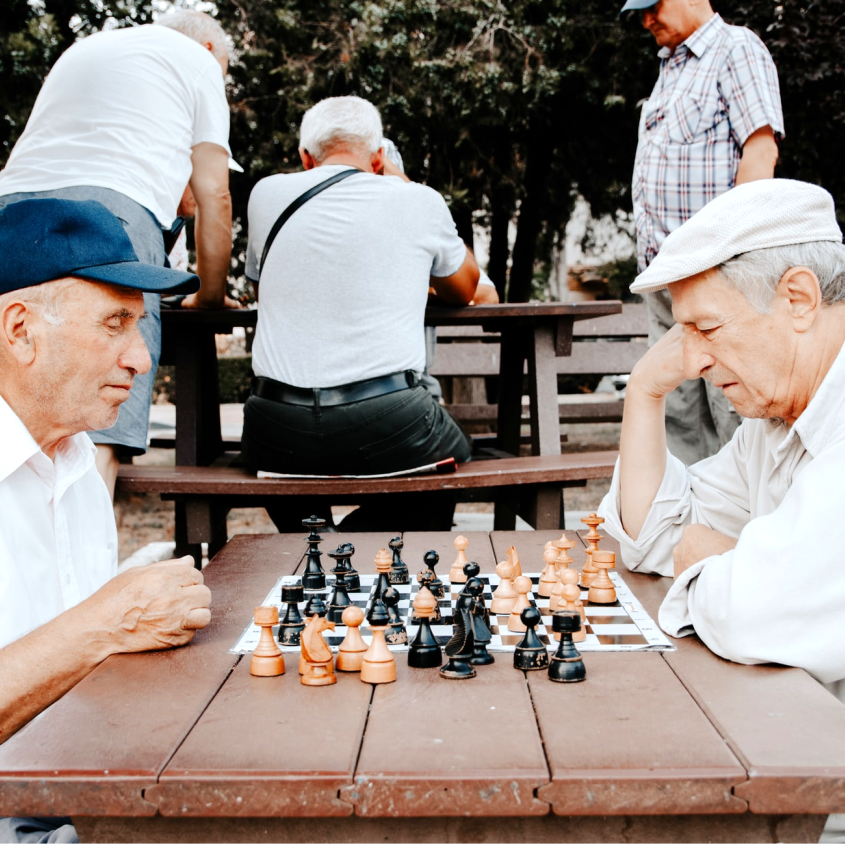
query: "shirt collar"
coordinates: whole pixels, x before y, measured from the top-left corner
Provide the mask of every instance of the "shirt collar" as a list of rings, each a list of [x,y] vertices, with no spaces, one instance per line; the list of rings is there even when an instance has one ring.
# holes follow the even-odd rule
[[[683,48],[698,58],[703,55],[707,48],[713,44],[719,38],[721,31],[726,25],[719,14],[715,13],[712,18],[700,27],[675,49],[675,54]],[[658,55],[663,60],[670,58],[674,53],[669,47],[664,47],[659,50]]]
[[[792,427],[790,434],[785,440],[781,448],[795,437],[799,437],[804,446],[815,458],[825,449],[845,439],[845,345],[843,345],[817,391]]]
[[[0,453],[0,483],[28,461],[40,477],[52,473],[52,465],[65,478],[68,485],[86,473],[95,462],[96,448],[86,433],[82,432],[65,438],[58,445],[54,463],[45,455],[24,424],[4,399],[0,395],[0,439],[4,445]]]

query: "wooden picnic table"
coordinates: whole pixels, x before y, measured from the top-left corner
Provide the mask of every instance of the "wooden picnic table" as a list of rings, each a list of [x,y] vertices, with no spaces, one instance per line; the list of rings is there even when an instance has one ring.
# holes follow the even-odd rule
[[[428,307],[425,324],[437,326],[482,326],[485,331],[501,333],[500,388],[498,419],[498,448],[515,456],[519,450],[524,375],[527,371],[533,455],[560,455],[560,431],[555,357],[571,355],[574,321],[621,313],[621,303],[615,300],[597,302],[500,304],[465,307]],[[201,466],[211,464],[225,449],[220,430],[218,380],[215,334],[231,334],[234,327],[255,327],[257,320],[257,310],[173,310],[163,309],[162,314],[163,339],[162,362],[174,364],[176,369],[176,465]]]
[[[70,814],[84,841],[243,841],[410,842],[817,841],[826,813],[845,810],[845,707],[803,671],[787,667],[735,665],[715,657],[694,636],[678,641],[675,652],[586,653],[587,681],[573,685],[550,684],[544,674],[515,671],[505,653],[470,681],[446,682],[433,670],[410,670],[400,655],[397,682],[374,687],[342,672],[333,687],[305,687],[299,683],[295,655],[286,655],[286,675],[259,679],[249,674],[249,659],[229,652],[280,575],[302,571],[303,535],[241,535],[230,541],[205,570],[213,596],[213,621],[187,648],[110,658],[43,714],[0,747],[0,814]],[[469,533],[469,555],[487,572],[516,543],[525,571],[540,570],[543,545],[559,531]],[[445,573],[455,555],[451,533],[406,534],[403,558],[415,573],[426,549],[437,549]],[[356,545],[355,566],[363,573],[390,535],[327,535],[324,548],[349,539]],[[624,580],[654,618],[668,579],[623,573]],[[577,567],[583,563],[583,545],[572,552]]]

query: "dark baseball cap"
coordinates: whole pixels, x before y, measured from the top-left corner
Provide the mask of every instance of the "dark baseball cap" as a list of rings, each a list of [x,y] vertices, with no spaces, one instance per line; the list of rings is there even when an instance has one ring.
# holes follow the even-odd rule
[[[0,209],[0,294],[68,277],[108,283],[150,292],[167,293],[193,293],[199,289],[200,281],[196,275],[140,262],[119,219],[100,203],[92,200],[79,201],[50,198],[35,198],[12,203]]]

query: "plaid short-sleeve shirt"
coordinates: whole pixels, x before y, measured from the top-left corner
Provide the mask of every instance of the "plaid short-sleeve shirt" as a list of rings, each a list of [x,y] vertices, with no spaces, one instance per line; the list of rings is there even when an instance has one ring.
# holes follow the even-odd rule
[[[652,261],[665,237],[711,200],[734,186],[743,144],[753,132],[769,124],[779,138],[784,132],[777,72],[770,54],[761,40],[747,28],[728,25],[717,14],[673,51],[663,47],[659,52],[661,63],[658,81],[642,109],[632,191],[637,233],[639,272]]]

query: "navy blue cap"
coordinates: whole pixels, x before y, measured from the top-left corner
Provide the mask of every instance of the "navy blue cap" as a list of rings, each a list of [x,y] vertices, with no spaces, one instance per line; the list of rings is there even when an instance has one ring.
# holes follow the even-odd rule
[[[620,16],[626,12],[646,9],[657,4],[657,0],[627,0],[627,1],[619,13]]]
[[[48,198],[37,198],[11,203],[0,210],[0,294],[67,277],[110,283],[144,291],[164,293],[193,293],[199,289],[200,283],[196,275],[140,262],[120,221],[101,203],[91,200],[79,201]]]

